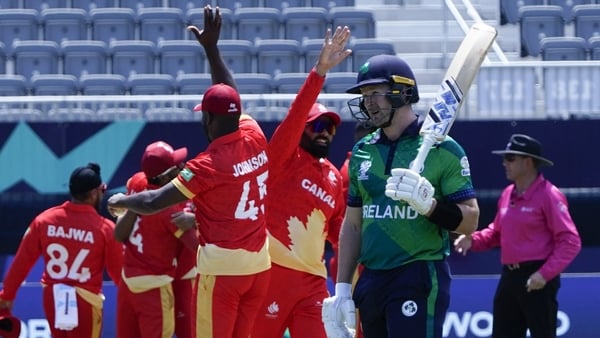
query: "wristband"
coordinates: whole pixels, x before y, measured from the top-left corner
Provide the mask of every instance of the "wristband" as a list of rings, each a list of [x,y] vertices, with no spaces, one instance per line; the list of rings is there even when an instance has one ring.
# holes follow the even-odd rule
[[[352,285],[349,283],[341,283],[341,282],[335,284],[335,296],[342,297],[346,297],[351,298],[351,291]]]
[[[438,201],[435,208],[429,217],[428,217],[430,221],[447,230],[452,231],[456,230],[462,221],[463,217],[462,212],[458,205],[452,202],[442,201]]]

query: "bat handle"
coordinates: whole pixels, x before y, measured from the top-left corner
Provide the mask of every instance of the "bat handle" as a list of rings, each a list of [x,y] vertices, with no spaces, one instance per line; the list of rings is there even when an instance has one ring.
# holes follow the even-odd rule
[[[416,157],[410,165],[410,169],[418,173],[422,173],[424,169],[424,163],[430,150],[437,140],[435,136],[431,132],[423,133],[423,140]]]

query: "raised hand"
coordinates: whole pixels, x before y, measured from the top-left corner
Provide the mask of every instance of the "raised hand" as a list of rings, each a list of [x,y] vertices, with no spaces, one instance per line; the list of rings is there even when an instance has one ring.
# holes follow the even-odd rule
[[[211,6],[207,4],[204,8],[204,27],[201,31],[197,26],[188,26],[187,29],[192,32],[195,36],[197,40],[203,47],[212,46],[216,46],[220,33],[222,19],[219,7],[215,8],[214,14]]]
[[[347,26],[342,27],[338,26],[332,36],[330,28],[327,30],[322,48],[319,57],[315,66],[315,70],[319,75],[324,76],[332,68],[342,62],[345,58],[351,54],[351,49],[345,49],[346,45],[351,36],[351,32]]]

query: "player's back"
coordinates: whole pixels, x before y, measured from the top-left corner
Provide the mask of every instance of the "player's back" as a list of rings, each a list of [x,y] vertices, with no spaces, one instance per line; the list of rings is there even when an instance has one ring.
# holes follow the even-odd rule
[[[98,214],[94,207],[89,205],[66,202],[61,205],[47,210],[34,219],[30,231],[35,231],[38,235],[46,267],[42,277],[42,282],[48,284],[63,283],[84,288],[95,293],[100,292],[103,278],[103,270],[109,258],[118,258],[117,251],[121,246],[113,238],[114,223]]]
[[[210,251],[212,254],[199,254],[198,268],[200,273],[227,274],[241,274],[261,272],[271,264],[266,249],[266,226],[264,202],[267,192],[266,182],[268,174],[267,142],[258,124],[253,119],[241,119],[239,130],[213,140],[205,151],[186,163],[186,167],[181,172],[175,184],[185,194],[193,198],[200,237],[201,251]],[[211,260],[202,264],[203,259]]]

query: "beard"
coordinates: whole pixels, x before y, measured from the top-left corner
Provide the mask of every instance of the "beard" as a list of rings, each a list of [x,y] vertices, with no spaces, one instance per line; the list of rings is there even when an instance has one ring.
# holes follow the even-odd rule
[[[312,155],[317,158],[326,158],[329,152],[330,144],[328,140],[321,137],[318,137],[312,140],[308,138],[307,134],[303,134],[302,138],[301,143],[302,148],[304,149]],[[324,140],[327,142],[319,142],[319,140]]]

